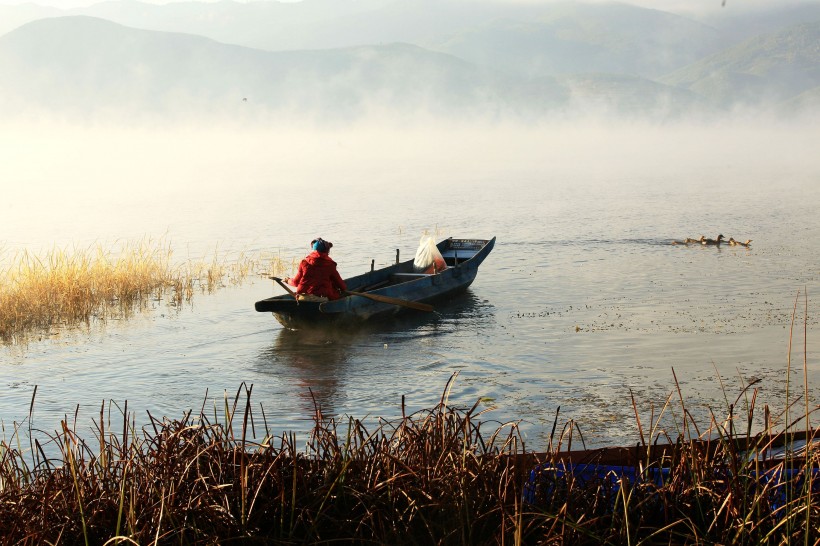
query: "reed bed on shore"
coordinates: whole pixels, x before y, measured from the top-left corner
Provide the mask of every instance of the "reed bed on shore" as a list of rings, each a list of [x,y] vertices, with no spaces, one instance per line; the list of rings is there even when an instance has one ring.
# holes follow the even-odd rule
[[[655,445],[670,433],[637,425],[641,441],[627,451],[635,457],[619,467],[604,463],[601,451],[570,455],[565,452],[576,427],[571,420],[560,425],[558,412],[546,452],[528,452],[517,423],[487,424],[478,403],[471,408],[454,408],[448,402],[453,376],[436,406],[408,415],[402,399],[401,417],[368,424],[352,418],[334,419],[315,407],[313,432],[301,447],[293,434],[272,435],[262,409],[254,413],[251,386],[241,385],[235,396],[198,415],[188,412],[176,420],[152,418],[140,431],[128,409],[102,405],[92,440],[85,440],[65,422],[42,443],[34,438],[31,449],[23,450],[26,432],[18,425],[13,438],[0,444],[0,539],[4,544],[315,544],[716,544],[815,544],[820,518],[820,458],[810,433],[799,451],[789,423],[776,436],[771,429],[748,435],[754,409],[752,385],[741,393],[751,397],[745,415],[710,422],[702,434],[709,442],[676,438],[660,452]],[[690,416],[682,399],[678,411],[672,403],[665,411],[677,411],[682,428]],[[773,457],[773,444],[778,438],[787,440],[781,457]]]
[[[124,243],[119,248],[107,249],[100,245],[77,249],[53,249],[41,255],[23,251],[0,263],[0,342],[7,344],[25,343],[29,336],[89,324],[93,321],[124,318],[154,302],[162,301],[176,307],[191,301],[197,292],[211,292],[223,286],[239,283],[263,267],[275,272],[291,271],[292,264],[278,256],[220,255],[216,250],[210,259],[175,261],[170,244],[159,240],[145,240],[138,243]]]

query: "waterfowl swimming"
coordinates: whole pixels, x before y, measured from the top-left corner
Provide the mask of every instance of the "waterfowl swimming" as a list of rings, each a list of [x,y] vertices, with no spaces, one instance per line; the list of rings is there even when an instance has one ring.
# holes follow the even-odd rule
[[[672,241],[672,243],[670,244],[677,245],[686,245],[696,243],[701,243],[704,238],[702,235],[699,239],[695,239],[691,238],[688,237],[681,241],[676,240]]]
[[[720,245],[722,240],[724,239],[724,237],[721,233],[716,239],[705,238],[700,241],[704,245]]]
[[[750,239],[745,242],[738,241],[733,239],[733,238],[728,239],[728,244],[732,246],[743,246],[748,248],[752,240]]]

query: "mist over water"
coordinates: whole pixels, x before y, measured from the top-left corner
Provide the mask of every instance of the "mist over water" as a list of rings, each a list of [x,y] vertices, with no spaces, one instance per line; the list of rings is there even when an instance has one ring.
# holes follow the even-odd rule
[[[403,394],[411,410],[435,405],[451,373],[461,372],[450,400],[470,407],[479,397],[496,406],[488,418],[504,421],[521,419],[535,449],[543,445],[558,406],[563,417],[576,419],[590,444],[635,441],[630,391],[647,412],[650,401],[659,407],[673,388],[672,367],[694,412],[724,414],[726,405],[716,374],[724,378],[730,403],[739,394],[741,381],[760,377],[761,400],[781,409],[792,306],[798,291],[808,292],[807,357],[812,403],[817,394],[817,309],[820,178],[817,125],[764,122],[649,124],[590,120],[545,124],[370,121],[348,126],[229,124],[136,126],[6,123],[0,135],[0,178],[3,182],[1,260],[9,259],[16,250],[88,245],[149,237],[169,240],[177,258],[199,257],[213,251],[271,251],[297,259],[306,253],[307,242],[319,235],[334,242],[333,256],[345,277],[394,261],[397,247],[405,258],[412,256],[424,229],[445,236],[499,239],[465,297],[438,307],[436,316],[415,316],[349,334],[285,331],[268,315],[254,312],[253,302],[280,291],[263,279],[194,298],[193,305],[177,311],[159,303],[130,320],[48,337],[25,348],[3,348],[0,359],[0,418],[7,423],[25,418],[34,386],[38,386],[34,417],[36,427],[50,431],[79,404],[81,420],[98,414],[101,400],[127,401],[131,409],[175,417],[201,405],[206,392],[215,400],[247,381],[273,430],[307,430],[315,399],[328,414],[395,417]],[[719,235],[753,241],[751,248],[672,246],[671,239]],[[794,360],[802,368],[802,342]]]

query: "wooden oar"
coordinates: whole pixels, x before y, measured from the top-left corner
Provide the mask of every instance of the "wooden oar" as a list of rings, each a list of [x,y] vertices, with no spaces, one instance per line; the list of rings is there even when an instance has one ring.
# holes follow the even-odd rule
[[[400,306],[406,307],[422,311],[431,312],[435,310],[432,305],[380,295],[351,291],[345,291],[344,294],[358,296],[385,303]]]
[[[296,293],[280,278],[272,276],[268,277],[275,281],[282,287],[290,294],[292,295],[295,300],[297,300],[297,304],[298,303],[298,299]]]

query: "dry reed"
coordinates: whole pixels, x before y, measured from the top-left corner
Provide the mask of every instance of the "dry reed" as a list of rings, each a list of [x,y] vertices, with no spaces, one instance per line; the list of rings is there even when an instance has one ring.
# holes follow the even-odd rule
[[[136,311],[144,309],[150,301],[164,300],[171,305],[179,306],[190,301],[196,292],[210,292],[228,284],[238,284],[264,265],[275,273],[292,270],[292,265],[278,257],[251,257],[242,253],[237,256],[219,255],[215,250],[210,260],[190,260],[175,264],[170,244],[149,239],[138,243],[126,243],[111,251],[98,245],[85,249],[53,249],[40,256],[24,250],[11,257],[0,271],[0,341],[6,344],[25,343],[29,336],[89,324],[93,321],[127,317]]]
[[[112,423],[112,404],[101,406],[93,441],[87,442],[65,423],[43,443],[34,438],[31,450],[21,450],[22,426],[15,429],[16,438],[0,443],[0,535],[6,544],[117,544],[312,543],[445,544],[625,544],[802,543],[815,535],[820,522],[817,470],[820,460],[812,445],[772,458],[772,430],[755,435],[739,434],[732,420],[711,423],[711,441],[674,441],[663,449],[645,440],[628,451],[633,457],[614,466],[603,459],[604,451],[564,453],[575,425],[570,421],[554,429],[546,453],[527,452],[516,422],[485,430],[478,408],[458,409],[447,403],[452,378],[437,406],[407,416],[402,399],[402,417],[369,425],[350,417],[338,421],[315,409],[313,432],[302,448],[293,434],[272,435],[264,416],[254,415],[251,401],[252,387],[243,386],[212,415],[187,413],[177,420],[151,418],[141,431],[126,406]]]

